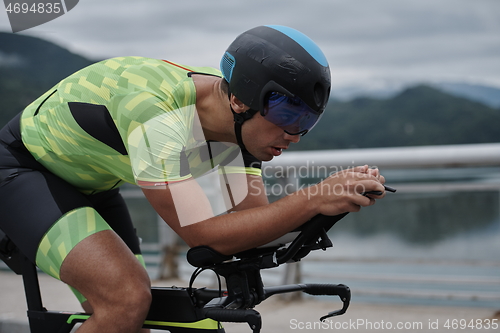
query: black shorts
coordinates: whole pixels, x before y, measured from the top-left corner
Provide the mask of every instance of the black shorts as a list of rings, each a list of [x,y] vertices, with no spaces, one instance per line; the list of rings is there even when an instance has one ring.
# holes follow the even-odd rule
[[[90,195],[83,194],[70,184],[50,172],[42,165],[38,163],[22,143],[20,129],[20,114],[3,128],[0,133],[0,228],[32,262],[35,262],[41,241],[54,224],[71,212],[83,208],[94,211],[121,237],[134,254],[140,255],[139,241],[134,228],[125,202],[117,189]]]

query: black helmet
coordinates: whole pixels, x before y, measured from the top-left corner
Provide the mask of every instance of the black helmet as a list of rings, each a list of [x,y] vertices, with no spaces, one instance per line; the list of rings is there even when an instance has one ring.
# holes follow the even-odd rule
[[[266,112],[266,104],[271,93],[277,93],[301,102],[308,110],[316,115],[315,124],[323,112],[329,99],[331,83],[329,66],[325,56],[317,45],[309,38],[297,30],[288,27],[272,25],[274,26],[260,26],[249,30],[238,36],[228,48],[221,61],[221,71],[224,77],[229,84],[229,91],[251,109],[244,114],[235,114],[235,123],[241,123],[250,118],[259,110],[264,117]],[[301,131],[300,134],[305,134],[310,128]],[[237,136],[242,134],[237,132]]]

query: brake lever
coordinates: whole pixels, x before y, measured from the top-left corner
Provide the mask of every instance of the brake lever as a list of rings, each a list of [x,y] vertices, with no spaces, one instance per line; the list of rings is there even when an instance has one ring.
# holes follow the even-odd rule
[[[343,307],[339,310],[331,312],[324,316],[320,318],[320,321],[323,321],[328,318],[344,314],[347,310],[350,304],[351,295],[350,288],[343,284],[334,285],[324,284],[312,284],[310,285],[304,285],[303,291],[311,295],[336,295],[340,298],[343,303]]]
[[[347,310],[349,306],[350,302],[351,301],[343,301],[343,305],[342,309],[335,311],[330,312],[326,315],[320,318],[320,320],[321,322],[328,318],[336,316],[343,315]]]

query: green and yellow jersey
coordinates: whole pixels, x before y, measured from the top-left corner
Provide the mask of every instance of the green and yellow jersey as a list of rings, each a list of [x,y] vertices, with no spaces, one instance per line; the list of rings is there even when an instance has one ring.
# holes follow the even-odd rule
[[[260,174],[260,163],[247,153],[240,154],[238,145],[205,141],[196,110],[196,91],[190,72],[220,76],[220,72],[214,68],[202,67],[188,67],[161,60],[139,57],[121,57],[102,61],[87,67],[66,78],[23,110],[21,121],[21,131],[23,143],[35,158],[50,171],[85,193],[93,193],[112,189],[126,182],[147,186],[180,181],[201,175],[222,164],[226,172],[243,172],[251,174]]]

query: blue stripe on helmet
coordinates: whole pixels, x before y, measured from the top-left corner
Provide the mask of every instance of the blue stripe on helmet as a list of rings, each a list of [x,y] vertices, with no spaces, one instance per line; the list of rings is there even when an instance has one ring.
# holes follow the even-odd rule
[[[285,26],[273,25],[267,25],[267,27],[277,30],[286,35],[292,39],[305,49],[318,63],[325,67],[328,67],[328,62],[325,56],[321,50],[316,43],[307,36],[300,32],[294,29]]]
[[[220,68],[224,78],[228,81],[226,82],[231,82],[232,74],[233,70],[235,66],[235,58],[229,52],[225,52],[225,53],[222,59],[221,58]]]

